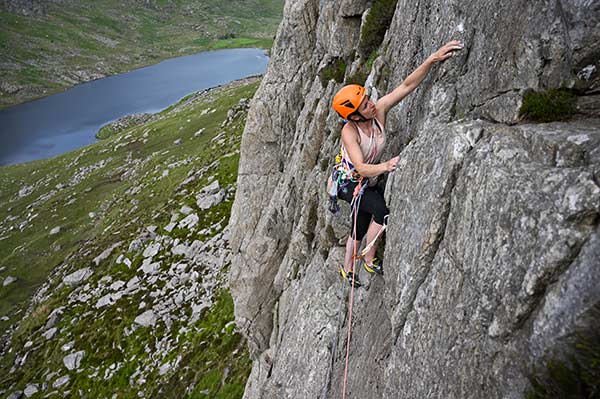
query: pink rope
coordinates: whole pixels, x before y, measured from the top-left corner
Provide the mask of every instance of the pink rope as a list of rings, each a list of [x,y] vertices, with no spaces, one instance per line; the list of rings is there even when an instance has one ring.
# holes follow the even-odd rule
[[[356,226],[358,209],[360,201],[360,196],[358,199],[359,204],[355,204],[354,215],[353,234],[352,238],[353,242],[353,252],[351,272],[353,273],[353,280],[351,285],[351,289],[349,311],[348,329],[347,336],[346,355],[345,360],[344,381],[343,386],[342,399],[346,399],[346,390],[347,386],[350,344],[351,336],[352,318],[353,310],[354,288],[356,277],[354,273],[357,252],[356,243]],[[358,189],[362,182],[359,182]],[[357,192],[355,189],[355,195]]]

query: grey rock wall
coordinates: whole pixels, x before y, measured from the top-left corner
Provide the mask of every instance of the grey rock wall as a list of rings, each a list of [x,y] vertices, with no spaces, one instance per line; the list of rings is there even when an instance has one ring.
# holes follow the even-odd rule
[[[367,284],[355,292],[350,349],[347,398],[520,398],[529,385],[527,376],[548,354],[567,349],[563,344],[576,328],[591,328],[599,322],[589,317],[590,308],[600,303],[599,240],[600,186],[600,121],[589,111],[568,122],[530,125],[519,120],[518,113],[525,90],[572,86],[597,111],[600,7],[593,2],[567,1],[488,3],[427,2],[415,3],[399,1],[369,78],[379,95],[393,89],[432,52],[450,38],[465,42],[465,50],[433,69],[420,87],[390,113],[386,127],[390,140],[389,155],[400,153],[400,166],[387,180],[386,197],[391,213],[383,254],[386,273],[383,277],[360,276]],[[342,218],[331,218],[326,209],[325,180],[339,146],[340,121],[330,110],[330,100],[341,83],[320,83],[319,71],[336,58],[343,58],[349,66],[364,61],[353,59],[369,1],[327,1],[305,0],[287,2],[267,73],[251,106],[242,144],[238,189],[231,219],[233,263],[230,279],[237,321],[248,338],[255,364],[246,388],[246,398],[276,398],[341,397],[348,318],[347,296],[337,272],[343,258],[343,242],[349,230],[347,205]]]

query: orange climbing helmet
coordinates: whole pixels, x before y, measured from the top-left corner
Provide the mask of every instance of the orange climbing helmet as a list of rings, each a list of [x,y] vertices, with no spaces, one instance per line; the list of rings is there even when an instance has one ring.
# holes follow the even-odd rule
[[[333,109],[344,119],[348,119],[348,116],[357,111],[360,105],[367,93],[365,87],[355,84],[351,84],[343,87],[337,92],[333,99]]]

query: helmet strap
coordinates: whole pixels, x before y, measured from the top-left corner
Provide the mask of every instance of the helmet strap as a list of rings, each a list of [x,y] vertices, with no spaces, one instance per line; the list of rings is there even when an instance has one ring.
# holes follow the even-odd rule
[[[358,110],[356,111],[355,111],[347,117],[354,116],[356,116],[360,119],[356,120],[352,120],[354,121],[357,122],[366,122],[370,120],[370,119],[365,118]]]

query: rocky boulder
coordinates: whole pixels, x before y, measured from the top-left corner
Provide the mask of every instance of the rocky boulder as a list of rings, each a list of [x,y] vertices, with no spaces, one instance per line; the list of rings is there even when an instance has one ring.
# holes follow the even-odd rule
[[[151,310],[148,310],[135,318],[134,322],[139,325],[143,327],[147,327],[154,326],[157,320],[156,314]]]
[[[64,283],[68,285],[73,286],[77,285],[88,279],[94,272],[89,267],[85,267],[87,268],[80,269],[70,274],[66,275],[64,279],[63,278]]]
[[[202,188],[199,193],[196,197],[196,204],[200,209],[205,210],[219,204],[226,199],[227,194],[225,189],[221,189],[219,182],[216,180],[210,184]]]
[[[12,276],[7,276],[3,281],[2,286],[3,284],[3,287],[7,286],[17,281],[17,278],[16,278]]]
[[[75,353],[73,353],[68,355],[63,358],[63,363],[68,370],[74,370],[78,369],[81,363],[81,361],[85,355],[85,351],[79,351]]]
[[[25,389],[24,391],[24,395],[28,398],[33,396],[34,395],[39,392],[39,388],[37,384],[28,384]]]

